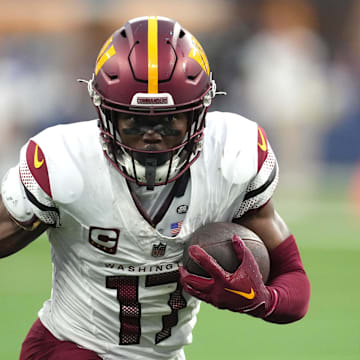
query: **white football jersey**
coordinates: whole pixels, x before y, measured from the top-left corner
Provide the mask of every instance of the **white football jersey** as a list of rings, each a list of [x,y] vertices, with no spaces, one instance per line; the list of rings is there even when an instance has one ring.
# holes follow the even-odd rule
[[[139,211],[141,204],[149,210],[151,218],[167,195],[172,184],[156,188],[153,202],[151,193],[134,185],[128,186],[127,181],[104,156],[99,139],[97,120],[48,128],[30,140],[22,149],[20,163],[20,177],[30,201],[44,211],[42,221],[57,225],[48,229],[53,266],[52,296],[38,313],[42,322],[58,339],[71,341],[96,352],[104,359],[184,359],[183,347],[191,342],[200,302],[186,293],[179,284],[178,267],[181,263],[184,244],[195,230],[207,223],[225,221],[230,222],[252,209],[259,208],[271,198],[277,184],[278,174],[276,160],[263,130],[255,123],[232,113],[208,112],[202,154],[191,167],[188,182],[177,192],[165,214],[154,222]],[[136,206],[130,189],[142,200]]]

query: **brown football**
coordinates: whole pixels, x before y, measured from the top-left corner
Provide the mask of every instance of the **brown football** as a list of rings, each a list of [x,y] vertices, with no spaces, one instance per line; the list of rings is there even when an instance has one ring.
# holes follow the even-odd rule
[[[206,251],[210,255],[228,272],[232,273],[237,269],[240,264],[232,245],[232,236],[236,233],[244,242],[248,249],[249,248],[258,264],[264,283],[268,280],[270,269],[270,260],[268,251],[263,242],[254,232],[243,226],[233,223],[219,222],[217,223],[211,223],[204,226],[195,231],[185,246],[183,256],[183,266],[191,273],[206,277],[210,277],[208,273],[199,265],[192,260],[188,254],[188,248],[192,245],[198,245]]]

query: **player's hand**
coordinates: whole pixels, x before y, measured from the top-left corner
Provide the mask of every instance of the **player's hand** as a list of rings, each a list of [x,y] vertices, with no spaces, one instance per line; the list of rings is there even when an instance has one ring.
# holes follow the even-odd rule
[[[277,299],[276,292],[269,287],[265,286],[262,280],[262,277],[255,259],[251,252],[237,235],[234,235],[232,239],[234,249],[240,262],[238,269],[233,273],[228,273],[205,251],[200,246],[196,245],[189,247],[189,254],[192,259],[208,272],[211,278],[206,278],[189,273],[184,267],[180,267],[180,279],[184,288],[188,293],[197,298],[213,305],[221,309],[226,309],[237,312],[247,313],[253,316],[264,318],[272,312]]]

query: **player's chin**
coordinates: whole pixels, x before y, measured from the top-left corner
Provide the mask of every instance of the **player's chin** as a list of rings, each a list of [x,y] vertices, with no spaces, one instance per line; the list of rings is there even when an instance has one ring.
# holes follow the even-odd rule
[[[138,144],[135,148],[140,151],[151,152],[166,152],[172,149],[180,144],[180,142],[179,142],[178,142],[158,141],[160,142]]]
[[[156,144],[146,144],[144,145],[142,150],[147,151],[154,151],[154,152],[167,150],[166,146],[163,144],[158,143]]]

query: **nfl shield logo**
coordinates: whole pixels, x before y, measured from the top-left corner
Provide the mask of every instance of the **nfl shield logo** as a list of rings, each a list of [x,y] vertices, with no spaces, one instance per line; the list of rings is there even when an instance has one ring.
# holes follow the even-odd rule
[[[159,244],[153,244],[152,253],[150,254],[154,257],[160,257],[164,256],[166,248],[167,245],[163,243],[160,242]]]

